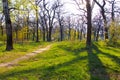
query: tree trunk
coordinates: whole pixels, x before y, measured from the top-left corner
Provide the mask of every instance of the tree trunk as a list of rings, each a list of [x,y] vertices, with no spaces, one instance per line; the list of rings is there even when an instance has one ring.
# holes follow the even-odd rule
[[[1,24],[0,28],[1,26],[1,36],[3,36],[3,26]]]
[[[74,40],[76,40],[76,30],[74,30]]]
[[[70,25],[69,23],[69,27],[68,36],[68,40],[72,39],[71,38],[71,30]]]
[[[60,41],[63,41],[63,25],[61,25],[60,28]]]
[[[18,39],[18,30],[15,31],[16,35],[16,42]]]
[[[35,38],[35,28],[33,32],[32,35],[33,33],[32,39],[34,42]]]
[[[36,7],[36,42],[39,42],[39,38],[38,27],[39,26],[38,23],[38,15],[37,4]]]
[[[8,4],[8,0],[2,0],[3,4],[3,10],[5,17],[6,29],[7,39],[6,50],[10,51],[11,50],[13,49],[13,41],[12,38],[13,40],[12,36],[13,38],[12,33],[12,26],[10,17]]]
[[[41,15],[41,21],[42,31],[43,41],[45,41],[46,37],[45,39],[46,35],[45,24],[46,26],[45,21],[44,15],[43,18]]]
[[[29,40],[29,10],[28,12],[27,23],[27,40]]]
[[[87,5],[86,3],[87,13],[87,37],[86,46],[91,46],[91,26],[92,28],[91,19],[91,9],[90,0],[86,0]]]
[[[77,38],[79,41],[80,37],[80,32],[78,28],[77,31],[78,35],[77,33]]]
[[[43,25],[42,24],[43,28],[42,34],[43,36],[43,41],[45,41],[45,26]]]
[[[81,29],[80,34],[80,40],[82,40],[83,30],[84,29]]]
[[[48,41],[51,41],[52,39],[51,40],[52,36],[52,27],[49,27],[49,32],[48,37]]]
[[[98,30],[97,28],[96,40],[97,41],[98,41],[100,29],[100,24]]]

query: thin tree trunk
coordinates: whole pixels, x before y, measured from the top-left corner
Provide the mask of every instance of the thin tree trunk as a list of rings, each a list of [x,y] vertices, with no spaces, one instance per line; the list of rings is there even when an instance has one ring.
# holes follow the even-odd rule
[[[97,30],[96,41],[98,41],[100,29],[100,24],[99,27]]]
[[[32,39],[34,42],[35,38],[35,28],[33,32],[32,35],[33,33]]]
[[[82,40],[83,30],[84,29],[81,29],[80,34],[80,40]]]
[[[68,36],[68,40],[72,39],[71,38],[71,29],[69,24],[69,27]]]
[[[51,39],[52,37],[52,27],[49,27],[49,31],[48,38],[49,36],[48,41],[49,41],[53,40]]]
[[[61,25],[60,30],[60,41],[63,41],[63,27]]]
[[[28,12],[27,23],[27,40],[29,40],[29,10]]]
[[[38,15],[37,4],[36,7],[36,42],[39,42],[39,38],[38,27]]]
[[[0,28],[1,26],[1,36],[3,36],[3,26],[1,24]]]

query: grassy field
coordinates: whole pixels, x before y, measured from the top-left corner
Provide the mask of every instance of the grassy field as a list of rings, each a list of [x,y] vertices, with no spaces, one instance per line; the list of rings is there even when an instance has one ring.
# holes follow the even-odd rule
[[[59,42],[53,43],[53,44],[50,50],[46,51],[42,54],[38,54],[37,56],[33,57],[28,60],[23,61],[16,65],[10,68],[4,67],[6,68],[0,68],[0,80],[120,80],[120,50],[119,48],[109,47],[105,45],[104,46],[104,42],[98,42],[100,43],[95,42],[93,43],[91,48],[87,49],[86,47],[85,49],[85,42],[71,41],[69,42]],[[18,50],[19,53],[21,53],[21,50]],[[5,52],[1,53],[0,51],[0,54],[5,54],[3,53]],[[15,55],[14,51],[13,52]],[[0,59],[1,61],[1,57]]]

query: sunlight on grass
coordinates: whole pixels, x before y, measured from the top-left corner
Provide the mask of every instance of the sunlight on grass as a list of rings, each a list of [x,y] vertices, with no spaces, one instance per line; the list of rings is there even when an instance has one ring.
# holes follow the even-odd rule
[[[110,48],[112,49],[108,49],[109,47],[105,46],[104,46],[102,42],[98,43],[94,42],[90,50],[87,50],[86,46],[85,48],[85,42],[81,42],[77,41],[78,42],[68,41],[70,42],[63,41],[65,42],[57,42],[53,43],[51,49],[48,51],[43,52],[42,54],[38,54],[37,56],[33,57],[28,60],[23,61],[16,65],[11,68],[2,68],[1,72],[0,73],[0,79],[4,80],[8,79],[6,80],[119,80],[120,70],[120,57],[119,59],[120,53],[119,55],[120,51],[119,49],[110,47]]]
[[[5,45],[2,45],[0,48],[0,63],[2,63],[10,61],[15,59],[26,54],[35,50],[42,47],[44,47],[49,43],[41,43],[43,42],[38,43],[32,42],[28,42],[30,43],[18,44],[14,44],[14,50],[10,51],[5,51]]]

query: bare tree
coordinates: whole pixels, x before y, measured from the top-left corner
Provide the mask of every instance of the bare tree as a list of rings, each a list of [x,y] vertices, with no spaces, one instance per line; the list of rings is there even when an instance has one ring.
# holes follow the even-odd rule
[[[105,35],[105,39],[108,39],[108,30],[106,17],[105,13],[105,9],[106,1],[104,0],[102,0],[103,4],[101,4],[98,2],[100,1],[94,0],[96,4],[100,7],[102,16],[104,21],[104,25]]]
[[[98,41],[100,33],[101,30],[102,32],[103,29],[103,23],[102,16],[98,14],[93,18],[93,24],[94,36],[94,40],[97,41]],[[101,33],[101,35],[102,34],[104,33]]]
[[[112,22],[114,22],[114,18],[115,16],[114,12],[115,4],[115,0],[110,1],[111,5],[112,3],[111,9],[112,7],[111,12],[111,16]]]
[[[48,41],[51,41],[52,34],[53,24],[55,17],[56,11],[59,6],[56,1],[50,6],[52,7],[48,7],[45,2],[45,0],[43,0],[44,4],[44,9],[46,10],[48,18],[48,21],[49,27],[47,31],[48,31]]]
[[[48,22],[47,18],[47,14],[45,8],[47,4],[45,1],[46,0],[42,0],[41,4],[39,4],[40,9],[41,8],[39,13],[40,19],[40,24],[42,28],[42,31],[43,41],[46,41],[46,38],[48,42],[48,27],[47,20]]]
[[[57,0],[57,5],[59,6],[56,12],[57,16],[57,18],[60,28],[60,41],[64,40],[63,39],[64,34],[63,33],[63,19],[62,12],[61,7],[62,9],[63,4],[61,4],[60,0]]]

